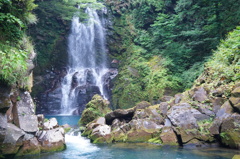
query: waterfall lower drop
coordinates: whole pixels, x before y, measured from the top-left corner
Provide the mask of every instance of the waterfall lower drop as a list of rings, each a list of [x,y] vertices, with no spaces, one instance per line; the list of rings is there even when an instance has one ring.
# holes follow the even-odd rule
[[[61,114],[68,114],[70,115],[79,107],[78,102],[78,98],[79,94],[86,94],[87,87],[92,86],[91,88],[102,95],[106,100],[108,97],[108,93],[104,90],[103,81],[103,77],[109,70],[107,67],[107,62],[105,36],[105,30],[102,24],[104,20],[100,18],[95,10],[87,8],[85,12],[89,16],[88,20],[84,22],[80,22],[79,16],[74,16],[72,20],[71,32],[68,39],[68,46],[69,66],[67,74],[63,80],[62,85],[62,95],[61,110]]]

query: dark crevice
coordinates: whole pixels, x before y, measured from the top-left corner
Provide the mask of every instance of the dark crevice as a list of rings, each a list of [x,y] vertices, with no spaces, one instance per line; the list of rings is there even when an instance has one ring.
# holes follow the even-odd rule
[[[239,114],[240,114],[240,110],[233,106],[235,105],[229,100],[229,102],[231,106],[233,109],[233,111]]]

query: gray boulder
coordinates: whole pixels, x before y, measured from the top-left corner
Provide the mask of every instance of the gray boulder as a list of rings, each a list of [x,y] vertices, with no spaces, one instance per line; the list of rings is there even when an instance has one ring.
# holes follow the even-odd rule
[[[207,93],[203,87],[198,87],[200,88],[196,88],[192,91],[194,91],[193,98],[193,100],[197,101],[202,102],[206,101],[208,99],[207,94]]]
[[[38,120],[36,115],[34,115],[35,113],[35,107],[31,97],[29,93],[30,92],[23,92],[25,93],[21,93],[19,97],[20,99],[15,103],[17,104],[13,107],[14,117],[14,122],[18,127],[27,132],[37,132],[38,130]]]
[[[188,103],[182,103],[177,105],[176,105],[171,108],[168,112],[167,115],[169,119],[174,126],[183,128],[184,129],[193,129],[198,127],[197,122],[197,120],[192,112],[196,111],[195,112],[196,115],[197,111],[198,110],[194,110]],[[199,115],[201,114],[199,111]]]
[[[44,130],[48,130],[58,127],[58,123],[56,119],[57,118],[52,118],[48,120],[49,121],[44,122],[43,126]]]
[[[4,155],[11,154],[15,154],[17,153],[19,149],[22,144],[22,140],[25,134],[24,131],[19,128],[13,124],[9,123],[8,122],[4,136],[4,140],[1,147],[0,146],[0,150]]]
[[[60,127],[58,128],[57,128],[49,130],[38,131],[36,135],[37,135],[38,141],[40,142],[41,146],[41,151],[44,152],[56,151],[60,151],[65,149],[65,144],[64,129]]]

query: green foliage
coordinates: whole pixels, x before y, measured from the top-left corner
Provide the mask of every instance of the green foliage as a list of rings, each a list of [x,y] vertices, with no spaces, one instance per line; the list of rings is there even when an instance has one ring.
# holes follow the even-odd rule
[[[9,13],[0,13],[0,40],[3,41],[7,40],[15,42],[19,40],[23,34],[24,33],[20,30],[24,28],[24,25],[22,21],[18,18]]]
[[[164,93],[164,88],[176,88],[177,90],[179,79],[172,76],[168,73],[167,69],[163,67],[164,59],[158,56],[154,56],[149,60],[142,57],[142,53],[145,53],[141,47],[135,45],[131,45],[126,52],[130,52],[134,55],[129,56],[129,58],[122,65],[121,70],[119,70],[119,74],[117,78],[116,85],[113,91],[113,103],[115,107],[128,108],[134,106],[137,102],[145,100],[151,102],[159,100]]]
[[[113,102],[116,107],[120,106],[124,108],[133,106],[137,102],[144,100],[152,102],[159,99],[166,92],[169,94],[186,89],[191,88],[195,79],[203,72],[204,64],[208,58],[212,55],[212,50],[216,49],[220,39],[224,37],[227,32],[235,28],[240,23],[240,6],[239,1],[235,0],[225,1],[224,0],[214,1],[198,0],[200,1],[188,0],[178,0],[174,1],[168,0],[159,0],[161,1],[151,0],[121,1],[105,0],[112,12],[116,16],[114,20],[116,37],[121,36],[115,43],[109,45],[112,52],[116,52],[113,57],[121,61],[118,78],[115,82],[115,87],[113,91]],[[159,63],[156,69],[148,64],[153,62],[156,56]],[[233,76],[233,72],[225,71],[227,72]],[[233,79],[239,79],[235,75]],[[226,70],[232,69],[228,67]]]
[[[221,43],[218,48],[214,53],[214,54],[210,60],[206,63],[206,68],[208,68],[213,80],[216,79],[225,80],[226,82],[230,82],[240,80],[240,27],[238,26],[234,31],[230,32],[226,39],[226,40],[221,41]]]
[[[0,0],[0,80],[9,85],[16,85],[16,84],[20,87],[25,87],[26,83],[27,75],[27,62],[29,54],[34,52],[33,47],[28,37],[26,36],[25,31],[27,28],[27,24],[31,23],[35,23],[37,19],[35,15],[30,12],[38,5],[33,4],[34,0]]]
[[[221,132],[220,135],[221,138],[225,140],[229,140],[229,138],[226,132]]]
[[[95,9],[100,9],[104,7],[102,3],[100,3],[95,0],[63,0],[61,1],[57,0],[54,0],[50,1],[44,1],[39,3],[41,9],[45,12],[50,12],[50,13],[59,17],[64,20],[71,20],[74,14],[80,17],[80,19],[86,19],[87,17],[84,11],[87,7]],[[77,8],[79,7],[80,9]],[[50,6],[52,7],[49,7]]]
[[[26,60],[28,59],[28,52],[24,50],[22,50],[18,48],[3,44],[0,43],[0,79],[5,81],[10,85],[12,85],[16,83],[17,82],[19,82],[19,84],[24,83],[26,74],[27,64]]]

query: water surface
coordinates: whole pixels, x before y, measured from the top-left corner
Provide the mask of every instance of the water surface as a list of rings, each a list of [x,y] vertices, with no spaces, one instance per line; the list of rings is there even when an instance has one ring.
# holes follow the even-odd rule
[[[23,158],[28,159],[231,159],[234,155],[239,153],[239,151],[235,150],[220,148],[186,148],[188,147],[182,148],[183,147],[165,146],[143,143],[127,143],[105,144],[94,144],[90,143],[90,140],[83,137],[79,134],[75,133],[75,137],[73,134],[66,134],[66,140],[67,148],[65,151],[52,153],[48,153],[32,156],[27,156]],[[48,118],[52,117],[56,117],[59,121],[60,125],[68,123],[70,125],[76,125],[80,117],[81,116],[45,116]]]

